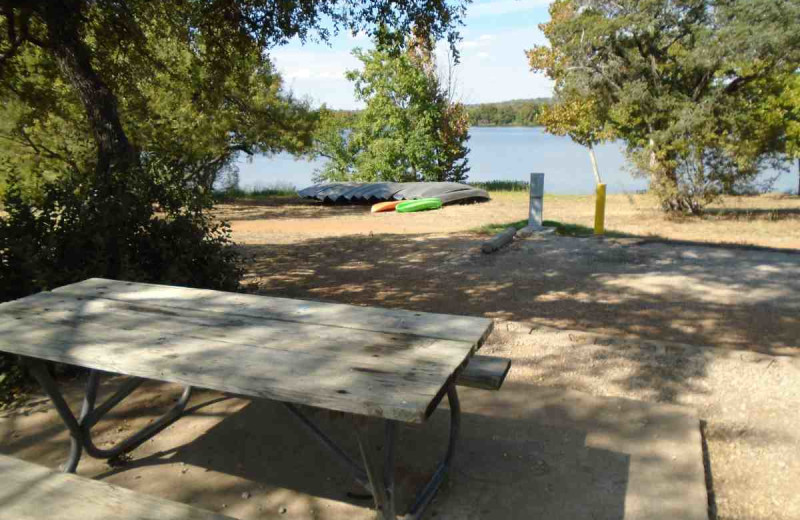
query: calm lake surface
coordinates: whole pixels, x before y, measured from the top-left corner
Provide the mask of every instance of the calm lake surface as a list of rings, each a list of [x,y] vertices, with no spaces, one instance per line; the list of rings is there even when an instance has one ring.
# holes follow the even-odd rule
[[[545,191],[554,194],[588,194],[594,192],[594,180],[587,150],[567,137],[553,136],[536,127],[517,127],[507,128],[485,127],[471,127],[470,132],[469,181],[503,180],[528,180],[530,172],[545,172]],[[290,154],[278,154],[274,156],[256,156],[252,160],[242,159],[237,163],[240,171],[240,186],[244,188],[264,187],[276,184],[291,184],[300,189],[311,185],[313,172],[322,165],[324,161],[295,160]],[[599,168],[609,193],[631,192],[647,188],[647,180],[632,178],[620,144],[610,143],[595,147]],[[797,188],[797,173],[794,167],[788,174],[783,174],[774,185],[774,191],[788,191]]]

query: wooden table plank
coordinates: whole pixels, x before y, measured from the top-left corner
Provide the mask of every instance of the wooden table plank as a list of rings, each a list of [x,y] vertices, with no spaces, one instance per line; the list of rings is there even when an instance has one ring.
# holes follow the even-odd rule
[[[34,314],[41,323],[90,323],[128,330],[152,330],[164,335],[180,335],[282,350],[323,352],[339,358],[350,356],[381,358],[391,353],[393,360],[409,357],[412,361],[435,363],[454,354],[461,362],[466,342],[441,340],[407,334],[389,334],[319,325],[244,316],[232,317],[224,314],[184,309],[165,311],[163,307],[149,307],[100,298],[78,300],[70,295],[42,292],[17,301],[0,304],[0,311],[3,315],[25,318]],[[436,343],[436,349],[430,348]]]
[[[491,332],[493,325],[492,319],[401,310],[328,303],[161,285],[147,284],[93,278],[56,289],[52,292],[89,298],[97,297],[145,305],[197,310],[288,321],[308,323],[379,332],[411,334],[435,338],[472,342],[479,348]]]
[[[419,316],[419,326],[391,327],[398,323],[368,308],[334,305],[334,311],[326,311],[323,304],[315,304],[313,313],[302,312],[297,301],[249,296],[245,306],[229,299],[239,295],[207,291],[187,305],[168,287],[144,285],[142,299],[125,282],[126,290],[100,296],[101,286],[96,286],[96,293],[72,290],[47,292],[0,305],[0,350],[122,374],[207,388],[253,397],[263,397],[335,410],[411,422],[423,422],[442,393],[442,389],[474,351],[484,334],[475,331],[476,342],[436,338],[431,320],[434,315]],[[259,317],[259,308],[275,308],[276,300],[293,302],[295,317],[272,310]],[[351,326],[347,319],[357,324],[357,312],[366,310],[369,329]],[[348,326],[329,325],[340,315]],[[234,305],[233,313],[224,312],[225,305]],[[388,331],[373,330],[388,323]],[[268,301],[262,306],[257,301],[262,298]],[[439,316],[440,323],[451,317]]]
[[[232,518],[157,497],[142,495],[121,487],[71,474],[60,473],[42,466],[0,455],[0,474],[2,478],[0,489],[0,520],[166,520],[233,520]]]

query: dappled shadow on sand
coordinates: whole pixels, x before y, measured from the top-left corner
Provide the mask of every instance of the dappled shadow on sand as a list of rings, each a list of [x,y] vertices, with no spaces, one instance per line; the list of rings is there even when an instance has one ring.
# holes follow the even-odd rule
[[[463,410],[462,435],[450,480],[430,512],[438,518],[526,519],[531,517],[580,519],[605,518],[622,520],[632,507],[641,511],[673,511],[673,517],[685,518],[686,503],[696,502],[696,496],[687,496],[686,490],[697,490],[697,472],[693,455],[675,460],[674,450],[693,435],[682,414],[667,410],[654,412],[635,402],[610,402],[566,394],[562,391],[511,382],[501,393],[467,390],[462,393]],[[91,463],[88,476],[242,518],[271,516],[284,504],[293,518],[372,518],[370,499],[355,498],[353,492],[363,493],[335,461],[278,403],[266,401],[241,402],[222,413],[218,399],[212,394],[199,400],[218,403],[216,408],[199,407],[171,428],[169,448],[159,451],[137,450],[127,464],[109,469]],[[401,428],[398,459],[398,496],[402,513],[414,489],[427,480],[447,440],[447,413],[442,409],[426,425]],[[42,463],[64,455],[66,444],[52,441],[58,422],[51,412],[50,419],[26,428],[27,417],[19,417],[16,427],[32,440],[3,438],[0,451]],[[352,454],[357,455],[351,418],[311,411],[313,418]],[[134,406],[124,408],[109,427],[120,426],[123,417],[133,421],[156,417],[158,410]],[[372,422],[366,424],[375,447],[380,450],[380,429]],[[175,394],[168,388],[150,387],[144,395]],[[73,407],[78,404],[79,392],[68,392]],[[183,428],[183,442],[175,443],[179,429]],[[202,421],[207,426],[199,429],[194,421]],[[636,460],[636,472],[632,474],[632,458]],[[20,500],[19,493],[7,500]]]
[[[800,255],[769,251],[681,245],[556,237],[519,241],[494,255],[483,255],[477,249],[484,237],[465,235],[356,235],[314,239],[286,245],[240,246],[248,260],[246,284],[249,291],[272,295],[488,317],[682,343],[750,349],[770,353],[793,353],[800,334]]]

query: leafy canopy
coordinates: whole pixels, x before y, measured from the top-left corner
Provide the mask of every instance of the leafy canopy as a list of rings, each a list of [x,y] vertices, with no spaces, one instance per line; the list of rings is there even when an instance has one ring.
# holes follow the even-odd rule
[[[788,105],[779,103],[789,78],[795,74],[800,61],[800,4],[792,0],[557,0],[550,5],[551,20],[541,26],[550,46],[536,46],[527,52],[532,71],[544,72],[555,81],[556,103],[545,112],[541,119],[550,132],[566,134],[587,145],[612,137],[622,139],[639,172],[651,178],[651,186],[660,196],[665,209],[696,212],[720,193],[749,189],[765,163],[778,164],[785,149]]]
[[[367,51],[356,49],[352,54],[362,62],[363,69],[348,71],[347,77],[354,85],[356,98],[365,103],[366,108],[347,119],[340,115],[330,114],[322,125],[317,138],[317,153],[329,160],[317,176],[328,181],[461,181],[466,179],[468,170],[467,162],[468,118],[464,105],[453,101],[450,89],[438,76],[432,50],[432,40],[419,28],[412,39],[390,34],[379,34],[374,49]]]
[[[232,165],[238,153],[301,152],[309,146],[316,115],[283,91],[281,78],[256,45],[240,46],[240,53],[226,65],[225,76],[198,52],[192,41],[179,31],[179,25],[163,22],[170,19],[172,11],[167,3],[152,2],[137,6],[137,28],[140,34],[135,46],[125,46],[110,55],[115,35],[109,31],[107,14],[96,5],[88,11],[85,39],[97,57],[94,67],[117,97],[123,128],[133,146],[151,161],[156,159],[184,172],[174,189],[210,188],[224,174],[229,174],[229,183],[237,180]],[[75,90],[61,79],[57,61],[37,46],[27,46],[21,49],[0,81],[0,140],[4,145],[0,150],[0,186],[5,185],[10,175],[16,175],[29,195],[36,195],[45,183],[56,180],[68,171],[92,172],[95,166],[96,156],[85,111]],[[218,82],[220,88],[208,88]]]

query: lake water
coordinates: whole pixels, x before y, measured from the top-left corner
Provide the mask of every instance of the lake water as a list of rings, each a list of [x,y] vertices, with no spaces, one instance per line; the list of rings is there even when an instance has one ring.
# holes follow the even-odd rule
[[[554,136],[546,133],[541,128],[521,127],[502,128],[488,127],[474,127],[470,129],[469,181],[503,180],[528,180],[531,172],[545,172],[545,191],[554,194],[593,194],[595,183],[587,150],[567,137]],[[240,187],[264,187],[276,184],[291,184],[298,188],[303,188],[312,184],[313,171],[323,165],[323,161],[296,160],[290,154],[279,154],[272,156],[256,156],[252,160],[242,159],[237,164],[240,171]],[[620,144],[610,143],[597,146],[596,151],[600,172],[609,193],[631,192],[647,188],[647,181],[632,177]],[[782,175],[774,186],[774,191],[788,191],[797,188],[797,173],[794,167],[790,173]]]

